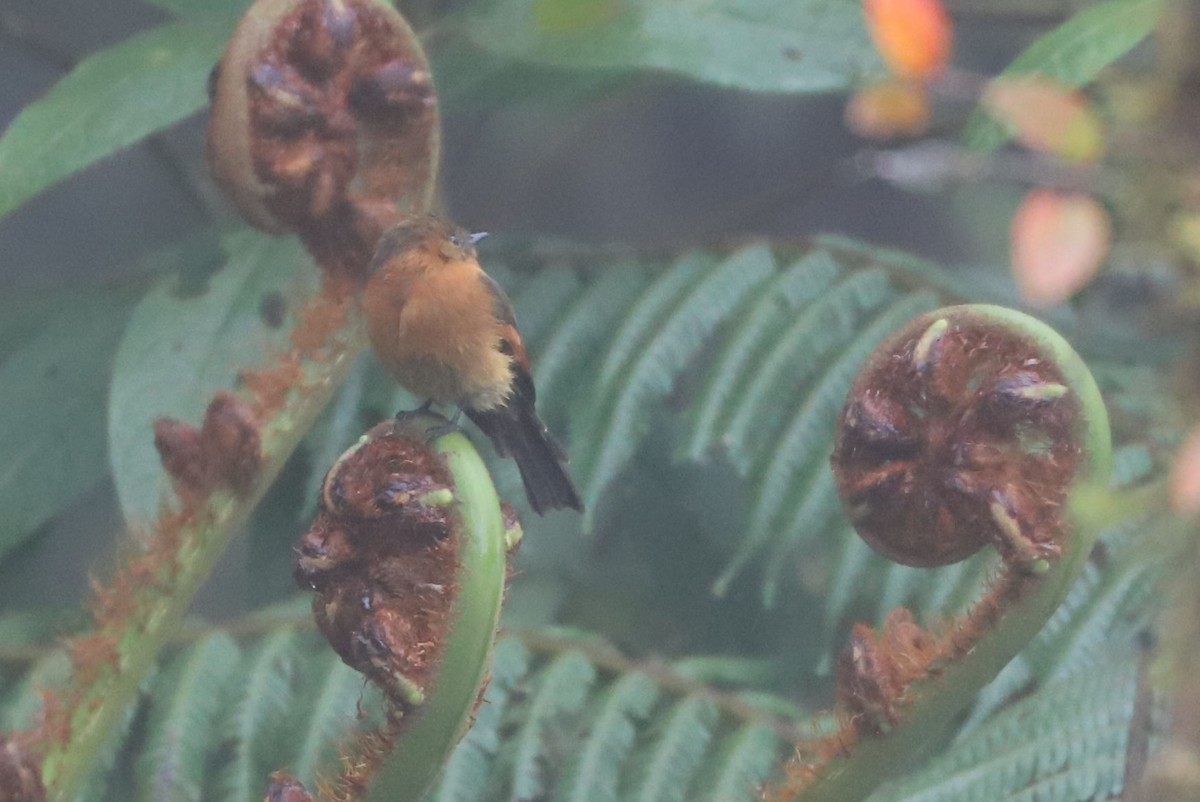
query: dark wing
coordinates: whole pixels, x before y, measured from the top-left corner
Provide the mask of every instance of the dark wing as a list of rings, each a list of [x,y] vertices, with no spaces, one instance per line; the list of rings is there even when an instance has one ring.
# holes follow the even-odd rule
[[[531,400],[535,397],[532,383],[530,362],[516,323],[514,311],[510,300],[500,285],[483,271],[479,274],[493,298],[493,314],[500,324],[501,334],[501,350],[514,359],[514,377],[516,381],[528,383],[528,392]],[[526,388],[518,386],[513,389],[521,393],[525,392]]]
[[[493,442],[501,456],[512,456],[517,462],[531,507],[539,514],[551,509],[567,507],[582,511],[583,504],[564,466],[567,456],[535,412],[536,395],[527,354],[517,327],[511,303],[501,287],[481,271],[481,276],[493,298],[493,313],[500,326],[502,350],[512,358],[513,388],[511,396],[503,406],[487,410],[463,410]]]

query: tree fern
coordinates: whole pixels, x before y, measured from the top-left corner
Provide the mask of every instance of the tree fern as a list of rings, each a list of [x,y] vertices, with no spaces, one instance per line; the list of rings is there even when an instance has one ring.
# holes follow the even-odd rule
[[[727,433],[728,418],[731,411],[738,408],[743,385],[755,381],[761,374],[757,368],[764,351],[775,340],[778,329],[787,325],[797,312],[827,292],[844,271],[826,252],[817,251],[797,260],[770,281],[759,286],[745,305],[734,317],[736,324],[709,373],[709,378],[689,411],[690,421],[689,431],[679,449],[680,455],[697,462],[705,459]],[[755,258],[775,258],[769,253]]]
[[[232,754],[218,781],[221,798],[231,801],[256,799],[261,795],[265,776],[279,765],[273,760],[280,752],[279,730],[289,712],[296,654],[297,638],[294,629],[284,628],[273,632],[262,641],[240,666],[240,688],[222,726],[231,743]]]
[[[676,702],[662,715],[644,743],[644,758],[624,798],[628,802],[680,802],[688,798],[688,790],[705,756],[718,720],[718,712],[711,700],[702,697],[688,696]]]
[[[745,475],[752,470],[755,457],[774,440],[771,435],[782,422],[794,396],[819,369],[824,359],[853,336],[865,317],[881,307],[895,293],[882,270],[868,270],[851,275],[821,295],[808,307],[800,311],[789,327],[772,333],[769,349],[754,369],[748,385],[736,400],[736,405],[726,413],[729,422],[719,437],[732,462]]]
[[[146,740],[138,765],[138,799],[156,802],[163,800],[202,800],[205,775],[205,747],[211,741],[213,729],[228,700],[226,691],[236,677],[240,662],[239,648],[230,637],[218,631],[176,656],[157,679],[149,711]]]
[[[639,354],[623,354],[625,348],[611,350],[602,364],[598,385],[603,397],[581,416],[582,436],[575,447],[581,456],[579,474],[584,499],[592,506],[610,482],[629,462],[644,431],[648,418],[648,405],[668,394],[673,387],[675,377],[705,343],[712,330],[732,313],[746,293],[775,270],[774,262],[761,252],[752,251],[735,254],[695,283],[679,301],[664,321],[646,320],[656,326],[638,338]],[[619,365],[621,380],[613,383]],[[683,275],[682,267],[668,275]]]
[[[554,799],[560,802],[616,802],[620,765],[625,761],[634,745],[637,722],[647,716],[658,695],[657,689],[650,677],[639,672],[633,672],[619,679],[597,701],[597,708],[585,741],[564,769]]]
[[[543,410],[553,426],[569,419],[571,468],[588,502],[588,527],[611,481],[635,459],[654,414],[672,392],[684,407],[675,454],[691,461],[728,460],[743,478],[749,501],[744,528],[748,534],[725,543],[732,558],[714,585],[722,592],[752,561],[766,563],[765,598],[772,599],[799,550],[838,519],[837,499],[825,459],[831,444],[831,423],[859,363],[879,339],[908,318],[939,303],[937,292],[903,290],[924,280],[925,274],[909,265],[894,266],[852,253],[853,266],[842,263],[831,251],[816,249],[804,254],[783,254],[757,244],[729,254],[701,253],[685,256],[668,267],[611,265],[578,286],[574,274],[553,279],[534,276],[516,296],[517,317],[535,319],[531,344]],[[508,490],[512,472],[500,467],[501,487]],[[699,382],[680,382],[685,372],[701,377]]]
[[[318,770],[330,768],[338,743],[348,734],[353,722],[348,713],[353,710],[366,691],[363,677],[343,663],[337,655],[324,649],[324,644],[320,644],[324,659],[306,661],[298,668],[307,674],[306,691],[299,697],[305,704],[296,706],[306,715],[307,720],[289,735],[298,747],[293,760],[286,768],[309,788],[315,787]]]
[[[792,721],[780,718],[769,703],[739,703],[736,709],[718,704],[721,697],[699,682],[663,669],[643,670],[596,640],[535,636],[524,646],[521,635],[504,640],[497,649],[496,671],[475,727],[458,748],[428,802],[488,802],[531,799],[570,801],[710,799],[714,802],[750,802],[756,798],[756,789],[791,747],[779,732]],[[780,699],[773,703],[794,714]]]
[[[1135,662],[1127,658],[1110,660],[1090,670],[1053,683],[1034,696],[1017,703],[959,741],[912,776],[885,788],[870,797],[870,802],[966,802],[974,800],[997,802],[1032,802],[1036,800],[1104,800],[1119,794],[1123,776],[1128,723],[1136,686]]]
[[[552,751],[560,745],[556,725],[562,725],[564,719],[572,720],[583,706],[596,675],[594,667],[581,653],[568,652],[557,657],[532,678],[526,691],[531,696],[523,718],[513,735],[512,777],[509,798],[519,800],[537,798],[551,785],[553,764]]]

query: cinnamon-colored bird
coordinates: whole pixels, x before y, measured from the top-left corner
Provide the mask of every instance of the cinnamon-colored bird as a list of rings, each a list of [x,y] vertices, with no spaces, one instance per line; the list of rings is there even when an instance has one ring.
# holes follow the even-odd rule
[[[515,458],[532,508],[539,514],[551,509],[567,507],[582,511],[583,504],[564,466],[566,457],[536,413],[534,388],[528,357],[515,323],[512,305],[502,289],[481,269],[475,247],[478,236],[431,216],[415,216],[400,223],[381,237],[361,300],[369,337],[379,360],[396,380],[415,395],[440,404],[456,404],[491,439],[500,455]]]

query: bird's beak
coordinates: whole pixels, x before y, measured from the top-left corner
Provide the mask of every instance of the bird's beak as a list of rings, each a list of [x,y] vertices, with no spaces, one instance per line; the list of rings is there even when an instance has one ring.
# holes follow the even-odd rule
[[[481,240],[488,236],[488,232],[478,232],[470,234],[468,241],[470,245],[475,245]]]

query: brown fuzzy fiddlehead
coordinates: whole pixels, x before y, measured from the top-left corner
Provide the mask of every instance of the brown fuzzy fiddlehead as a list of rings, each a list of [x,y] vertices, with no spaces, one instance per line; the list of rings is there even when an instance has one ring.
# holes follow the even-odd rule
[[[832,464],[846,512],[865,541],[889,558],[911,566],[940,566],[964,559],[991,543],[1005,564],[983,596],[964,615],[926,630],[903,607],[892,611],[878,630],[858,623],[837,665],[836,707],[839,731],[819,741],[801,745],[784,781],[765,793],[770,802],[862,799],[881,782],[907,767],[916,754],[950,735],[958,715],[1055,611],[1085,562],[1099,528],[1080,525],[1071,508],[1073,493],[1085,495],[1107,485],[1111,451],[1107,414],[1094,381],[1077,355],[1057,333],[1033,318],[1001,307],[973,305],[945,308],[917,318],[883,341],[868,359],[854,383],[840,415]]]
[[[1034,338],[992,318],[961,307],[921,316],[889,338],[873,354],[855,382],[838,420],[838,436],[832,459],[841,498],[857,531],[874,549],[902,564],[929,567],[961,561],[990,543],[997,547],[1008,561],[1032,565],[1060,554],[1063,504],[1087,448],[1080,437],[1083,408],[1078,394],[1070,392],[1061,369]]]
[[[404,213],[427,207],[437,156],[437,106],[431,76],[411,31],[390,4],[373,0],[259,0],[244,16],[211,80],[213,111],[210,123],[208,158],[214,174],[245,216],[256,226],[271,232],[296,231],[323,267],[361,278],[380,234]]]
[[[379,687],[388,702],[385,726],[346,747],[343,774],[318,796],[324,800],[356,800],[371,792],[417,798],[462,736],[482,695],[507,572],[506,554],[519,543],[520,528],[511,509],[499,503],[487,472],[466,439],[438,416],[415,414],[377,424],[333,464],[324,480],[316,519],[295,548],[294,576],[300,586],[314,591],[313,612],[317,626],[343,661]],[[296,793],[294,779],[278,778],[271,788],[283,798]]]

